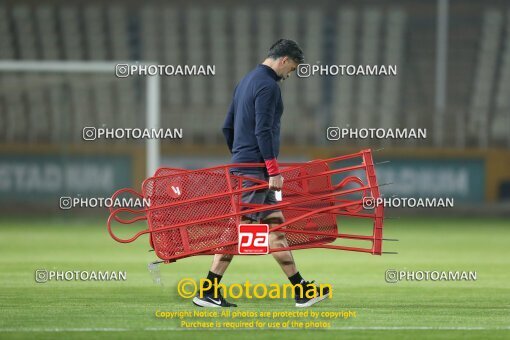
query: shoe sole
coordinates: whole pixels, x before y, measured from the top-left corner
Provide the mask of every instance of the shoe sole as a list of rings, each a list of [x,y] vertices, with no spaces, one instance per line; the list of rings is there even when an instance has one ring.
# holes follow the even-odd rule
[[[313,305],[322,301],[328,297],[330,293],[328,292],[327,294],[311,299],[305,303],[299,304],[301,303],[296,303],[295,307],[302,308],[309,307]]]
[[[221,308],[221,306],[207,301],[202,300],[196,297],[194,297],[192,301],[196,306],[210,308]]]

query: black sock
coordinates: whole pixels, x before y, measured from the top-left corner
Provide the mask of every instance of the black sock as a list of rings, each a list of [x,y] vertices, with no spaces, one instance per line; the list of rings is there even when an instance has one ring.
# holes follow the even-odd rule
[[[303,279],[299,272],[297,272],[297,273],[293,275],[288,278],[292,284],[293,285],[295,285],[300,284]]]
[[[210,282],[205,281],[203,284],[204,292],[206,291],[210,291],[213,289],[214,285],[215,284],[219,284],[222,278],[222,275],[219,275],[209,271],[207,277],[207,278]],[[209,286],[210,283],[210,286],[208,289],[205,289],[205,285]]]

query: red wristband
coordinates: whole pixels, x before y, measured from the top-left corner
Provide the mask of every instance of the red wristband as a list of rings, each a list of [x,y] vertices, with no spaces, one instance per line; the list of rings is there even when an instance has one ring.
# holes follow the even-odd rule
[[[279,173],[279,169],[277,161],[274,157],[273,159],[267,160],[265,160],[266,167],[269,175],[272,176],[278,175]]]

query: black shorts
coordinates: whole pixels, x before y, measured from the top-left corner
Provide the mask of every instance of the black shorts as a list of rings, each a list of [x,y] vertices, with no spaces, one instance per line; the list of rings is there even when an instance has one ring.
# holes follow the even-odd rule
[[[262,189],[250,191],[243,192],[241,199],[242,203],[256,204],[273,205],[278,203],[278,202],[275,196],[275,190],[266,189]],[[252,220],[253,221],[257,221],[262,220],[272,213],[276,212],[280,212],[280,210],[268,210],[255,213],[243,215],[243,218]],[[263,173],[245,173],[238,170],[233,172],[234,175],[253,178],[261,180],[268,181],[269,177]],[[248,180],[244,180],[242,186],[244,188],[246,188],[257,185],[259,184]],[[246,209],[254,209],[252,208],[243,208]]]

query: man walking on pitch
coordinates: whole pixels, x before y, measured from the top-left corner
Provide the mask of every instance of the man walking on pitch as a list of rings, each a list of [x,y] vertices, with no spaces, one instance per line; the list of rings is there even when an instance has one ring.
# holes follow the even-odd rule
[[[228,111],[223,130],[234,163],[265,163],[266,168],[249,168],[233,169],[238,175],[269,181],[269,189],[244,192],[242,196],[243,203],[272,205],[277,203],[274,192],[282,189],[284,180],[279,171],[277,159],[279,153],[280,135],[280,122],[283,111],[283,105],[279,82],[288,78],[304,60],[303,52],[295,41],[280,38],[270,49],[266,59],[240,81],[235,89],[233,100]],[[295,287],[296,307],[307,307],[323,300],[330,294],[327,288],[321,291],[313,284],[304,280],[297,269],[291,251],[280,251],[272,254],[290,281]],[[279,210],[243,215],[241,223],[257,223],[268,224],[271,228],[284,222],[283,213]],[[193,300],[194,304],[203,307],[236,307],[237,305],[227,302],[218,290],[218,296],[214,294],[214,286],[210,286],[201,298],[198,294]],[[234,256],[226,254],[216,254],[207,277],[212,282],[218,284]],[[289,247],[284,232],[272,232],[269,236],[270,249]],[[314,297],[308,298],[306,293],[313,288],[319,293]],[[254,182],[244,181],[243,187],[253,186]]]

